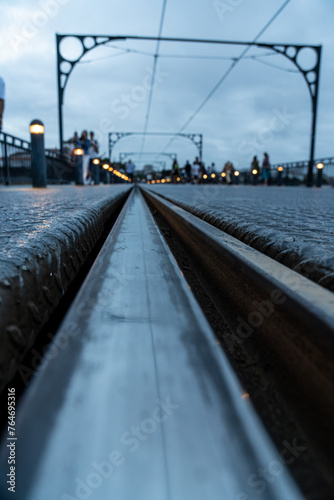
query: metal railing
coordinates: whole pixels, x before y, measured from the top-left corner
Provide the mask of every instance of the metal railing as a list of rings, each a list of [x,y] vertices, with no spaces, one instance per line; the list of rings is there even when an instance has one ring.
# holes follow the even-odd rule
[[[270,171],[270,183],[274,184],[291,185],[302,185],[307,183],[307,176],[309,161],[298,161],[296,162],[292,162],[280,163],[272,165]],[[322,185],[334,185],[334,157],[328,157],[315,160],[314,163],[313,184],[316,185],[318,172],[316,167],[319,163],[323,164],[322,175]],[[240,183],[249,184],[253,184],[255,181],[259,183],[261,182],[261,173],[255,178],[250,169],[240,170]],[[279,167],[284,170],[279,171]]]
[[[29,142],[0,131],[0,184],[10,185],[11,184],[30,184],[32,181],[31,166],[31,146]],[[61,154],[57,151],[51,150],[45,150],[47,173],[47,184],[67,184],[75,181],[74,172],[74,166],[69,157]]]

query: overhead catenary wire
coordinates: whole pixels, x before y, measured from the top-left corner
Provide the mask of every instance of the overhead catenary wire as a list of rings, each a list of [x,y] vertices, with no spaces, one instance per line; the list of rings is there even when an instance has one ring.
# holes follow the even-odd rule
[[[158,38],[156,46],[156,50],[154,56],[153,69],[152,73],[151,80],[149,95],[147,108],[143,133],[143,137],[141,145],[140,151],[142,154],[144,147],[145,143],[145,139],[148,126],[151,108],[156,71],[159,54],[160,42],[159,38],[161,37],[162,33],[163,26],[166,8],[167,0],[163,0],[163,4],[158,35]]]
[[[159,58],[172,58],[195,59],[199,59],[232,60],[237,59],[237,57],[229,56],[209,56],[211,55],[186,54],[166,53],[168,54],[159,53]],[[106,48],[110,48],[118,50],[123,52],[134,53],[142,55],[146,55],[150,57],[154,57],[154,53],[135,49],[131,48],[125,48],[114,45],[105,45]],[[276,56],[280,54],[270,52],[266,52],[268,53],[263,53],[255,55],[248,56],[243,59],[251,59],[255,57],[261,57]]]
[[[250,50],[251,46],[247,46],[235,60],[233,60],[231,64],[227,70],[214,86],[209,93],[191,115],[180,129],[170,140],[163,150],[163,153],[171,145],[178,135],[184,131],[187,127],[194,119],[207,103],[220,87],[225,80],[235,67],[240,60],[242,60],[248,51]],[[290,2],[292,0],[286,0],[271,18],[255,37],[252,42],[253,43],[257,42],[262,35]]]
[[[104,57],[86,60],[79,61],[79,64],[84,64],[95,63],[131,53],[136,53],[141,55],[145,55],[150,57],[154,57],[154,53],[140,51],[133,49],[124,49],[119,47],[113,46],[108,46],[109,48],[113,48],[121,52]],[[159,54],[159,58],[174,58],[206,60],[219,60],[234,61],[238,59],[238,57],[230,56],[218,56],[198,55],[190,54],[192,55],[168,54]],[[269,53],[245,56],[242,60],[254,60],[263,64],[279,69],[283,71],[295,73],[299,73],[299,71],[272,64],[268,62],[260,60],[263,58],[279,56],[281,54],[271,52],[267,52]]]

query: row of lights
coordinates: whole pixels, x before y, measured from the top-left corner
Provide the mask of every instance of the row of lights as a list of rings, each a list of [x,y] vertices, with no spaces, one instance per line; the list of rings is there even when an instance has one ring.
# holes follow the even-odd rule
[[[216,178],[216,174],[214,173],[213,173],[209,176],[213,179]],[[235,171],[234,174],[237,178],[240,174],[239,171]],[[221,173],[221,177],[225,178],[227,173],[223,172]],[[203,179],[207,179],[209,175],[205,174],[203,175]]]
[[[120,178],[126,181],[130,181],[130,178],[124,174],[123,174],[112,167],[107,163],[106,163],[102,165],[102,168],[105,170],[107,170],[115,175]],[[95,162],[96,160],[93,160],[93,164]],[[98,161],[99,163],[99,160]]]
[[[324,164],[322,163],[318,163],[316,166],[316,167],[318,170],[322,170],[324,168]],[[282,166],[280,166],[277,168],[278,172],[282,172],[284,169],[284,167]],[[255,175],[259,173],[259,171],[255,169],[253,169],[251,173]]]
[[[113,174],[122,179],[126,181],[130,181],[129,177],[124,174],[123,174],[112,167],[107,163],[106,163],[102,165],[102,167],[103,169],[113,173]],[[80,156],[84,154],[84,153],[83,149],[79,148],[77,148],[74,150],[74,154],[78,156]],[[97,158],[93,159],[93,165],[98,165],[100,164],[100,160]]]
[[[153,184],[157,183],[158,184],[162,183],[163,184],[167,182],[168,183],[172,182],[171,181],[171,179],[163,179],[159,180],[160,179],[156,180],[152,180],[147,182],[149,184]],[[180,179],[178,176],[177,181],[180,181]]]

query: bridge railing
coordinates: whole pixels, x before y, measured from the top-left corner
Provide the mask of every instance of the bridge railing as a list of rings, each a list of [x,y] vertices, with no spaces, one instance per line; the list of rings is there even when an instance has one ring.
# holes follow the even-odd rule
[[[31,167],[31,146],[29,142],[0,131],[0,184],[30,184],[32,180]],[[53,150],[45,150],[47,173],[47,184],[67,184],[75,181],[74,172],[74,166],[67,155],[62,155],[58,152]]]
[[[306,184],[307,180],[308,165],[308,161],[298,161],[296,162],[292,162],[280,163],[271,165],[270,176],[270,181],[272,184],[293,185],[299,185]],[[323,164],[322,175],[322,185],[334,185],[334,157],[328,157],[326,158],[321,158],[314,161],[314,167],[313,182],[315,186],[317,182],[317,170],[316,166],[319,164]],[[249,184],[253,184],[255,180],[250,168],[240,170],[240,183]],[[258,182],[261,177],[261,172],[258,176]]]

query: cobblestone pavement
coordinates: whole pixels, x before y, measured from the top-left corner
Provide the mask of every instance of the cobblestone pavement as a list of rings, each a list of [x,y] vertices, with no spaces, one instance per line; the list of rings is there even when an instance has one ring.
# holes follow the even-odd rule
[[[151,189],[203,219],[309,278],[334,292],[334,189],[327,187],[321,189],[301,187],[252,186],[188,185],[154,185]]]

